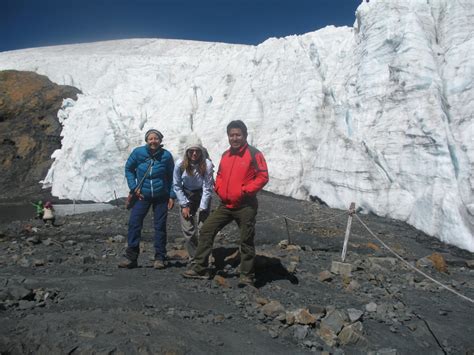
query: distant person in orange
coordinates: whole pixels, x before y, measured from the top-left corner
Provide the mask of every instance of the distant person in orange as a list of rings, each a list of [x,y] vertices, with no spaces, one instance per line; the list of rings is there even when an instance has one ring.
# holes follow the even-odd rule
[[[217,174],[215,185],[215,190],[221,201],[219,207],[206,219],[200,233],[194,262],[188,270],[183,273],[184,278],[208,278],[207,272],[208,258],[212,251],[215,236],[223,228],[232,221],[236,221],[240,230],[240,249],[241,257],[239,287],[254,285],[255,277],[255,247],[254,243],[256,218],[258,207],[258,203],[256,195],[269,181],[267,166],[264,156],[261,152],[247,143],[247,126],[240,120],[230,121],[227,127],[227,134],[230,146],[222,155]]]

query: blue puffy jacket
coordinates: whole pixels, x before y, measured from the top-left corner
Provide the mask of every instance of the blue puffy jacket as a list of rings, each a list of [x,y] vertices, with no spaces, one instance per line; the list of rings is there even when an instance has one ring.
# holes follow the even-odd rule
[[[151,170],[148,173],[141,188],[141,192],[146,199],[157,198],[177,198],[172,186],[173,178],[174,161],[170,152],[161,148],[153,155],[151,153],[147,145],[134,148],[127,161],[125,167],[125,174],[130,192],[135,189],[147,171],[149,164],[152,164]]]

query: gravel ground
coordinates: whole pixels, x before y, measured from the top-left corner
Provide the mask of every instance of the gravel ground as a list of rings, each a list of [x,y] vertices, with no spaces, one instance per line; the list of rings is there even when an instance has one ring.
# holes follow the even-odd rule
[[[117,269],[126,245],[128,211],[122,208],[58,218],[58,227],[45,226],[34,219],[0,224],[0,354],[44,353],[93,354],[224,354],[297,354],[301,353],[350,354],[409,354],[416,353],[463,354],[474,350],[474,304],[434,284],[399,261],[372,237],[357,219],[353,220],[346,265],[340,265],[341,252],[348,216],[345,211],[331,209],[316,203],[286,198],[262,192],[257,227],[257,287],[238,288],[238,237],[236,225],[230,225],[216,236],[212,280],[186,280],[180,275],[186,268],[186,257],[180,232],[176,207],[170,214],[168,221],[168,243],[169,265],[164,271],[152,269],[153,256],[151,219],[145,221],[139,268],[131,270]],[[370,215],[359,215],[372,231],[408,262],[463,295],[474,299],[474,254],[444,244],[401,222]]]

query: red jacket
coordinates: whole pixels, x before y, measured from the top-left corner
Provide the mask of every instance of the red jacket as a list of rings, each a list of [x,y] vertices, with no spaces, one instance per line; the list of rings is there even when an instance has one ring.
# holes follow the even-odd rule
[[[266,185],[269,179],[266,161],[262,153],[254,148],[251,148],[246,144],[237,151],[230,149],[224,152],[220,162],[215,184],[215,190],[225,206],[228,208],[236,208],[240,206],[243,198],[254,196]],[[250,150],[251,149],[255,152],[253,160]]]

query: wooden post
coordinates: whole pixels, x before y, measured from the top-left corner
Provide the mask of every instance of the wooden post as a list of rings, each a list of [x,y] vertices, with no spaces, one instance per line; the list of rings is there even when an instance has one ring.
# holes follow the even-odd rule
[[[284,217],[286,228],[288,240],[288,244],[291,245],[290,233],[289,231],[288,222],[286,217]]]
[[[341,258],[343,263],[345,260],[347,251],[347,247],[351,229],[352,219],[355,212],[355,204],[356,203],[352,202],[349,209],[349,215],[346,229],[345,236],[342,253]]]

